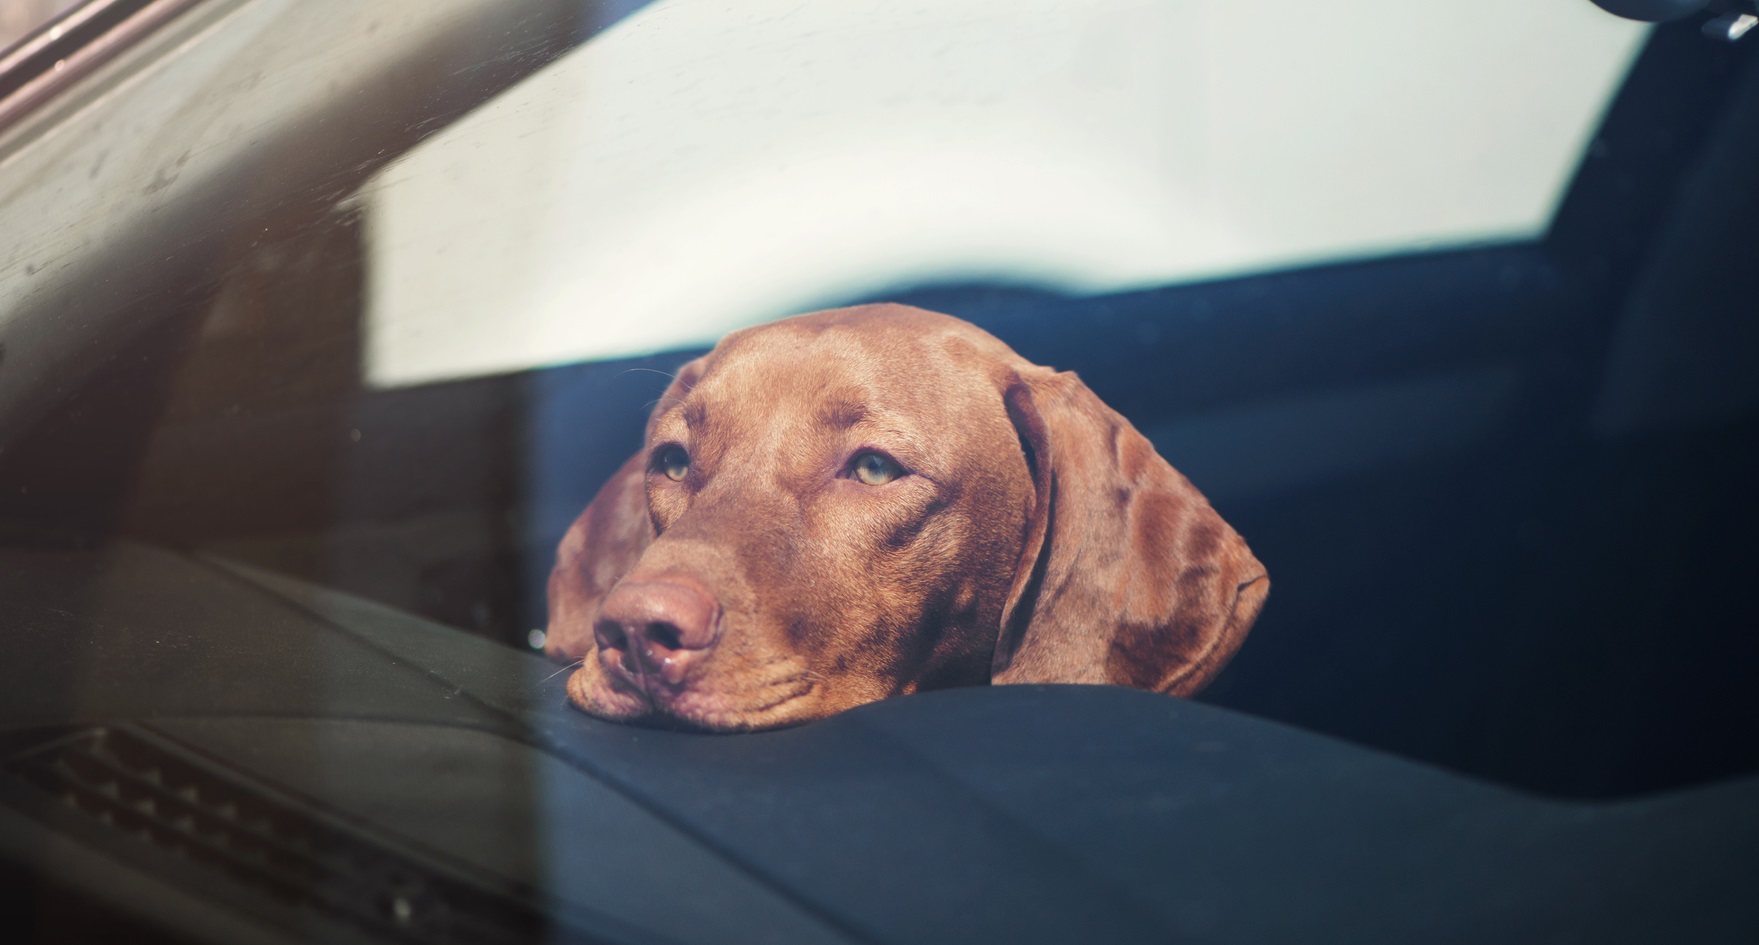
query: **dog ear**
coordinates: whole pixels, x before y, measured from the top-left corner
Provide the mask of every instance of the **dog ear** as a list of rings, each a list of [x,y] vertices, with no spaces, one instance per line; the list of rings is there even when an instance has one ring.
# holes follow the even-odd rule
[[[1072,682],[1117,684],[1183,696],[1195,693],[1223,667],[1249,631],[1270,588],[1267,573],[1241,538],[1210,506],[1202,494],[1155,452],[1153,445],[1074,375],[1040,368],[1010,383],[1003,395],[1034,477],[1036,499],[1018,569],[1006,606],[991,673],[994,683]]]
[[[590,654],[595,646],[593,629],[603,597],[631,570],[655,536],[646,501],[647,453],[645,446],[622,465],[569,528],[558,547],[556,563],[550,575],[547,589],[549,621],[545,642],[546,655],[559,660],[577,660]],[[649,422],[678,402],[701,377],[706,358],[698,358],[681,368],[655,406]]]

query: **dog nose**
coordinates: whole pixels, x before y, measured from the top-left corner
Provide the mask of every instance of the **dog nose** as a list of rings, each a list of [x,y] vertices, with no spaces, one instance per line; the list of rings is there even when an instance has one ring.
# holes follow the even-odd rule
[[[690,582],[674,579],[618,584],[604,600],[595,629],[601,659],[609,670],[620,667],[646,690],[656,678],[675,688],[681,685],[689,671],[718,641],[721,625],[721,609],[717,601],[704,590]]]

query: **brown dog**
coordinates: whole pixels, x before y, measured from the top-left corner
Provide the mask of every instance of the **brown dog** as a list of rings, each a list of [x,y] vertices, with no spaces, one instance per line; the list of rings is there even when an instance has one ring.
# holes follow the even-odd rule
[[[815,313],[737,332],[680,371],[652,412],[645,446],[608,482],[563,538],[549,585],[549,654],[584,661],[567,685],[571,700],[598,717],[710,730],[752,730],[798,723],[886,697],[939,687],[1028,682],[1114,683],[1178,695],[1194,693],[1225,664],[1247,634],[1269,589],[1266,572],[1241,539],[1127,421],[1103,404],[1076,376],[1028,363],[991,335],[953,317],[901,306],[877,305]]]

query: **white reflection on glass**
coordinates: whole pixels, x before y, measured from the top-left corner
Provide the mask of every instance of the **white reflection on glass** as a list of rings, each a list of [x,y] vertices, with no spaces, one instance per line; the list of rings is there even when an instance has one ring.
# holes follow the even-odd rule
[[[954,0],[927,3],[669,0],[642,9],[441,133],[380,174],[364,191],[370,246],[368,381],[386,387],[708,343],[730,328],[899,286],[989,281],[1085,294],[1421,246],[1531,237],[1540,233],[1645,29],[1575,0],[1453,0],[1434,3],[1186,2]]]

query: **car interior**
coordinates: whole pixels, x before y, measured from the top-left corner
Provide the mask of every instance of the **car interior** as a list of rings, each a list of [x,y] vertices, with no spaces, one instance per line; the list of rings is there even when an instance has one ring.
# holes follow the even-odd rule
[[[541,649],[546,577],[568,523],[640,443],[648,406],[698,346],[391,387],[368,384],[369,181],[400,154],[643,5],[450,2],[411,20],[402,44],[343,58],[374,15],[327,1],[252,82],[143,113],[157,80],[247,31],[256,2],[210,0],[156,12],[157,25],[9,123],[0,142],[0,199],[16,214],[0,334],[0,595],[9,644],[0,710],[0,851],[24,941],[582,941],[1263,940],[1297,933],[1310,940],[1740,940],[1759,924],[1748,897],[1759,839],[1759,603],[1742,588],[1759,563],[1759,174],[1759,42],[1707,39],[1699,16],[1654,26],[1612,97],[1543,233],[1088,294],[1016,281],[955,278],[866,287],[818,306],[896,300],[969,319],[1033,361],[1075,371],[1208,495],[1270,569],[1275,586],[1256,628],[1226,671],[1191,703],[1093,687],[1009,687],[911,696],[770,736],[711,736],[624,729],[570,711]],[[136,121],[164,155],[195,125],[221,144],[130,176],[127,200],[76,188],[94,166],[58,128]],[[170,827],[128,820],[155,796]],[[253,118],[277,82],[280,112]],[[170,812],[187,792],[186,837]]]

